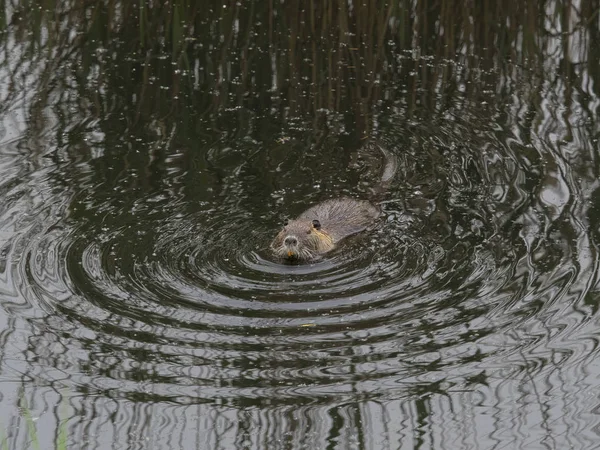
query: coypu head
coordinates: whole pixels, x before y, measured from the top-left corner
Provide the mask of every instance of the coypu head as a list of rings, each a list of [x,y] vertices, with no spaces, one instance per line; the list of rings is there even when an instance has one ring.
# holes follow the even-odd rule
[[[276,256],[289,260],[304,261],[312,260],[321,254],[333,249],[334,243],[332,238],[327,232],[322,229],[320,221],[316,219],[313,220],[298,219],[285,222],[284,227],[278,234],[272,242],[271,247]]]

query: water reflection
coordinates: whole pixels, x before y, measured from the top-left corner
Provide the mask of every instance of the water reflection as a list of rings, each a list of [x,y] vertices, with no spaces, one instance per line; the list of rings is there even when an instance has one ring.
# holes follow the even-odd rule
[[[24,409],[32,413],[41,440],[57,442],[63,419],[67,422],[69,446],[192,448],[591,448],[596,441],[597,375],[596,250],[598,191],[597,148],[598,2],[509,2],[456,7],[455,2],[327,2],[309,7],[295,2],[175,3],[59,3],[51,13],[22,4],[7,5],[0,65],[2,119],[0,125],[0,348],[0,440],[6,435],[9,448],[28,448],[31,438]],[[282,220],[330,197],[367,197],[370,169],[353,164],[357,150],[375,137],[399,157],[399,172],[387,195],[381,224],[315,264],[288,267],[272,260],[267,247]]]

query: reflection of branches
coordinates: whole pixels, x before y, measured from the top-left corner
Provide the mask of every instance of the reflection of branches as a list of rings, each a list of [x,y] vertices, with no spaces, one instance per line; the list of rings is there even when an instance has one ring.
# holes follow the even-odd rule
[[[5,114],[23,103],[27,109],[27,131],[35,147],[42,146],[43,131],[50,129],[59,144],[71,132],[86,133],[93,123],[103,152],[94,171],[94,187],[125,179],[129,189],[97,190],[95,199],[140,187],[148,189],[154,171],[165,171],[165,155],[178,145],[178,130],[185,127],[208,142],[217,134],[241,128],[239,138],[252,132],[253,118],[288,120],[293,115],[311,123],[318,151],[332,129],[327,119],[345,117],[347,129],[361,138],[372,133],[380,117],[440,118],[442,111],[460,114],[497,96],[497,121],[514,132],[517,149],[510,149],[516,160],[492,162],[471,172],[489,175],[489,180],[471,180],[475,186],[491,185],[495,174],[500,180],[513,179],[508,192],[502,202],[511,208],[502,218],[506,227],[518,233],[514,220],[544,208],[539,189],[553,184],[548,175],[555,162],[574,167],[583,180],[598,180],[598,163],[590,169],[589,160],[596,157],[593,147],[543,160],[539,145],[534,148],[530,134],[539,125],[537,136],[548,136],[551,130],[566,128],[569,135],[572,97],[585,98],[599,92],[600,76],[598,61],[598,0],[583,1],[579,9],[569,2],[526,0],[481,2],[408,0],[329,0],[251,1],[223,0],[69,1],[47,2],[42,9],[15,0],[11,6],[1,2],[0,13],[8,10],[8,28],[0,15],[0,85],[0,113]],[[107,353],[119,363],[151,361],[146,350],[134,352],[127,345],[99,348],[97,341],[74,338],[103,368],[79,367],[95,376],[177,385],[181,378],[160,377],[145,366],[112,365],[101,357]],[[346,421],[358,430],[359,441],[366,422],[360,409],[329,408],[331,441],[337,439]],[[42,351],[58,341],[42,334],[32,337],[27,353],[55,368],[65,361],[66,350],[45,356]],[[587,136],[598,136],[597,113],[593,101],[581,101],[581,118]],[[567,107],[562,118],[554,110],[540,118],[541,100],[553,94]],[[152,136],[149,157],[122,143],[145,133]],[[435,214],[449,216],[450,188],[430,193],[436,200]],[[425,397],[417,402],[419,430],[424,430],[432,407]],[[156,392],[142,397],[132,388],[132,401],[166,402],[174,399]],[[243,374],[236,380],[225,369],[221,379],[213,374],[211,380],[234,386],[252,379]],[[444,328],[482,315],[474,308],[453,319],[445,317]],[[462,124],[453,124],[450,141],[457,142],[473,135]],[[84,316],[72,321],[100,334],[108,319],[88,324]],[[239,419],[239,446],[253,431],[255,424]],[[458,168],[469,163],[471,146],[464,155],[454,149]],[[444,133],[419,131],[419,139],[430,142]],[[290,408],[287,418],[269,416],[276,430],[283,420],[295,420]],[[586,196],[577,192],[563,209],[571,214],[575,200]],[[151,331],[139,341],[148,346],[159,333]],[[470,224],[458,213],[453,220],[467,230]],[[559,258],[562,249],[548,245],[547,254]],[[82,207],[70,216],[74,221],[88,212]],[[51,176],[65,176],[67,182],[78,179],[58,170]],[[526,166],[527,180],[520,180],[519,164]],[[461,255],[459,245],[453,257],[468,262],[472,259]],[[531,230],[539,229],[537,216],[529,220]],[[405,180],[423,170],[415,164]],[[169,353],[154,352],[158,360],[168,360]],[[576,228],[561,230],[576,240]],[[452,195],[470,183],[460,180]],[[113,340],[119,337],[119,328],[107,332]],[[504,210],[490,212],[499,222]],[[435,168],[441,156],[424,166]],[[422,331],[435,330],[429,323]],[[123,311],[113,320],[127,316]],[[361,394],[355,387],[353,399]],[[428,385],[423,395],[434,390]]]
[[[23,74],[40,72],[26,81],[28,90],[35,93],[40,107],[51,104],[72,116],[74,106],[83,117],[104,115],[112,108],[125,108],[132,100],[135,105],[128,120],[130,125],[146,120],[146,116],[167,117],[173,114],[188,114],[177,105],[191,101],[196,113],[212,113],[227,108],[247,107],[253,110],[316,116],[318,110],[353,112],[354,122],[366,133],[373,109],[398,101],[415,103],[426,90],[436,90],[439,82],[445,85],[462,77],[472,93],[483,90],[482,79],[477,79],[475,71],[501,62],[493,57],[543,60],[545,36],[551,37],[552,30],[545,30],[546,23],[556,23],[553,16],[562,15],[562,23],[577,20],[570,29],[595,29],[595,9],[585,5],[579,12],[569,5],[541,10],[538,1],[479,3],[457,9],[457,1],[419,2],[372,0],[355,4],[344,1],[310,2],[252,2],[241,4],[235,1],[188,2],[184,1],[107,2],[89,0],[85,2],[57,2],[50,13],[47,9],[15,7],[10,21],[19,52],[10,43],[11,33],[4,33],[3,59],[0,64],[10,81],[1,103],[6,111],[22,92]],[[460,57],[460,68],[449,65],[437,70],[419,55],[430,55],[435,59]],[[428,94],[428,103],[436,110],[437,96]],[[415,95],[407,97],[403,91],[408,86]]]

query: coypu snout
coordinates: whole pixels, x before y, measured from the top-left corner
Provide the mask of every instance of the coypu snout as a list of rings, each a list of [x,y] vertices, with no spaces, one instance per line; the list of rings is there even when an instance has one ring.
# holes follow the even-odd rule
[[[333,240],[329,234],[321,230],[321,225],[318,219],[310,220],[299,218],[295,220],[286,221],[284,227],[275,238],[272,243],[271,247],[276,256],[289,260],[296,261],[306,261],[314,259],[321,254],[326,252],[332,249],[334,245]]]
[[[296,236],[290,235],[291,236],[287,236],[284,240],[284,245],[291,248],[294,247],[296,247],[298,243],[298,238],[297,240]]]
[[[285,253],[286,257],[290,259],[294,259],[298,258],[299,252],[299,248],[298,244],[299,242],[297,237],[293,235],[287,235],[283,240],[283,246],[285,249]]]

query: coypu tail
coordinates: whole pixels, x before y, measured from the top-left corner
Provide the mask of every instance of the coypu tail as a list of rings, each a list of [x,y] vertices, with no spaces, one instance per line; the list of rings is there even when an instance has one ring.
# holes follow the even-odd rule
[[[398,167],[398,161],[396,156],[377,142],[376,145],[383,155],[383,161],[380,180],[378,184],[373,189],[373,195],[380,201],[387,192],[393,179],[397,173]]]
[[[373,169],[380,166],[379,180],[376,185],[369,189],[369,196],[372,203],[376,204],[382,201],[388,191],[392,181],[397,173],[398,165],[398,161],[396,156],[377,141],[373,141],[368,143],[360,149],[358,157],[367,161],[367,165],[373,167],[362,177],[366,181],[372,181],[375,176]],[[379,164],[374,160],[379,158]]]

